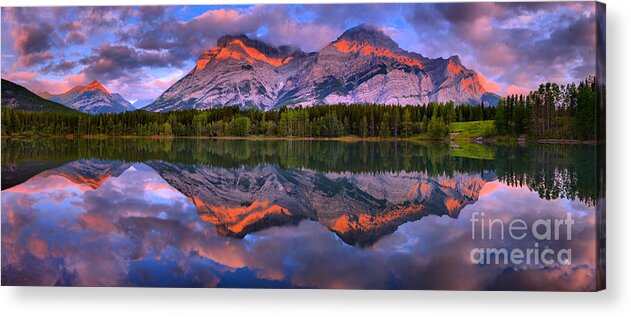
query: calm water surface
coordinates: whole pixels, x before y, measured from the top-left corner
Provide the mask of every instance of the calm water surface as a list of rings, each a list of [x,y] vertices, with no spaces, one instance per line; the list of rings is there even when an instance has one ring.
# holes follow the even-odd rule
[[[2,140],[2,285],[144,286],[167,287],[230,287],[500,290],[504,289],[589,290],[596,289],[596,204],[598,196],[595,146],[541,145],[498,147],[471,145],[456,147],[440,143],[374,142],[114,139],[106,140]],[[565,219],[569,213],[574,221],[571,239],[539,241],[530,235],[521,240],[499,238],[499,230],[493,240],[472,236],[472,219],[484,215],[485,219],[522,220],[529,224],[538,219]],[[554,250],[571,249],[571,264],[551,263],[472,263],[471,252],[477,248],[532,248],[536,245]]]

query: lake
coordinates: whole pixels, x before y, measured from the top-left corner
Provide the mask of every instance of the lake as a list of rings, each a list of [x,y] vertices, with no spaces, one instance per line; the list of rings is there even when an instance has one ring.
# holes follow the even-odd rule
[[[596,231],[604,220],[595,216],[605,190],[596,185],[605,171],[597,170],[597,158],[605,155],[593,145],[549,145],[495,146],[468,144],[459,146],[438,142],[355,142],[295,140],[140,139],[94,139],[56,140],[2,139],[2,285],[297,288],[504,290],[595,290],[604,272],[597,260],[602,241]]]

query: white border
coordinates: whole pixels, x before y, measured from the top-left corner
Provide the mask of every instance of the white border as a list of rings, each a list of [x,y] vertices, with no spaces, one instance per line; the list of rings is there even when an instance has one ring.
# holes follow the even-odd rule
[[[238,315],[261,316],[393,316],[398,314],[440,316],[456,314],[460,316],[546,316],[550,315],[595,316],[628,314],[631,282],[629,278],[631,221],[628,198],[630,189],[631,171],[628,161],[631,154],[629,148],[631,133],[631,103],[629,99],[631,69],[630,64],[631,49],[629,41],[631,32],[631,20],[628,15],[631,10],[631,2],[626,0],[608,0],[607,5],[607,84],[608,101],[607,118],[607,210],[607,290],[598,293],[476,292],[431,291],[374,291],[195,289],[90,288],[0,287],[0,308],[3,316],[58,315],[71,316],[88,314],[92,316],[189,316],[193,314],[228,316]],[[330,3],[334,1],[222,0],[187,0],[183,1],[163,0],[54,0],[45,2],[34,0],[0,0],[0,6],[102,5],[197,4],[302,3]],[[357,1],[347,0],[341,2],[390,2],[386,1]]]

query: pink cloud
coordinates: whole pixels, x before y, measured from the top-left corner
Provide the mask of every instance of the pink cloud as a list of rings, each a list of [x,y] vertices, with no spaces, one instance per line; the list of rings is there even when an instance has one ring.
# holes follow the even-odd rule
[[[485,90],[490,92],[497,93],[501,91],[501,86],[497,83],[489,80],[482,74],[481,73],[477,73],[479,77],[480,81],[480,82]]]
[[[11,81],[19,82],[28,81],[35,79],[39,74],[35,72],[8,72],[2,76]]]
[[[88,79],[82,74],[77,74],[65,78],[64,80],[73,86],[86,84],[88,81]]]
[[[527,95],[530,93],[531,89],[524,87],[515,85],[511,85],[506,88],[505,93],[507,95]]]
[[[74,183],[62,176],[57,175],[43,176],[41,174],[32,178],[33,181],[26,182],[5,190],[3,192],[24,194],[28,195],[33,194],[51,193],[58,192],[66,192],[72,189],[83,192],[92,189],[87,185]]]
[[[35,235],[32,235],[27,245],[29,252],[39,259],[43,259],[47,257],[48,251],[48,244],[46,241],[36,238]]]
[[[178,80],[175,78],[164,81],[159,79],[154,80],[152,83],[154,85],[163,88],[168,88],[176,82]]]

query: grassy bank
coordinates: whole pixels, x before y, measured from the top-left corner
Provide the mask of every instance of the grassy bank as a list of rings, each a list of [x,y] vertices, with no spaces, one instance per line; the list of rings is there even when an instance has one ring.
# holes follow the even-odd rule
[[[484,138],[488,138],[492,136],[494,131],[494,120],[487,120],[485,121],[457,122],[453,122],[451,125],[451,139],[457,142],[468,141],[481,137]]]

